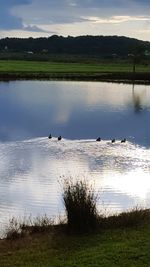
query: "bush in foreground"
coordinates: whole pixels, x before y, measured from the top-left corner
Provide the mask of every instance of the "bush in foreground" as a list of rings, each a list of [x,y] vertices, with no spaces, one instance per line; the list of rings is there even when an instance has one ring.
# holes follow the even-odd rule
[[[89,186],[86,182],[81,181],[77,181],[76,183],[65,181],[63,191],[63,200],[65,208],[67,220],[65,221],[61,221],[61,217],[58,225],[54,224],[54,220],[46,216],[33,218],[24,219],[22,222],[14,218],[10,220],[8,228],[6,230],[5,237],[8,239],[14,239],[25,236],[30,234],[47,232],[57,232],[55,233],[63,232],[67,230],[72,233],[80,233],[91,232],[96,230],[105,231],[105,229],[121,228],[136,227],[140,225],[149,224],[150,222],[150,209],[133,208],[132,210],[126,211],[119,214],[108,216],[105,214],[99,214],[96,207],[97,201],[97,195],[95,195],[93,188]]]
[[[94,193],[92,189],[88,186],[86,182],[81,181],[77,181],[74,185],[73,183],[69,181],[70,182],[66,182],[64,186],[63,199],[66,212],[68,229],[74,232],[86,232],[94,229],[97,227],[98,223],[99,216],[97,211],[96,204],[97,197]]]

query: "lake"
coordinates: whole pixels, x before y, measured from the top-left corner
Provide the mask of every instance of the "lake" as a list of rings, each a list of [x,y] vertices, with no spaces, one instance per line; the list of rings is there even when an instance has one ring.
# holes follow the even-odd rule
[[[33,216],[46,214],[50,216],[56,216],[64,212],[61,194],[62,190],[62,182],[64,178],[75,180],[81,178],[88,181],[99,195],[99,200],[98,204],[99,210],[104,210],[109,213],[125,210],[137,206],[150,207],[150,86],[95,82],[41,81],[14,81],[10,82],[0,82],[0,217],[1,229],[12,216],[19,217],[32,215]],[[103,138],[101,142],[94,141],[99,137]],[[128,139],[126,143],[119,142],[124,138]],[[56,140],[59,135],[64,138],[60,141]],[[113,138],[117,139],[115,143],[110,143]],[[51,132],[53,138],[49,140],[48,137]]]

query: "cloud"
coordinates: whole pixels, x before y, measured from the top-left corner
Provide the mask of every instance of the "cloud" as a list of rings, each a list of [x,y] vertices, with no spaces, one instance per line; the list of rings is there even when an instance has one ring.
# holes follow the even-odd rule
[[[0,15],[0,29],[3,30],[9,30],[22,29],[23,31],[40,32],[48,32],[43,29],[35,25],[24,25],[23,18],[22,20],[21,14],[17,16],[16,17],[14,13],[13,15],[13,9],[18,6],[22,6],[31,4],[32,1],[30,0],[11,0],[7,1],[1,0]],[[49,32],[52,33],[56,33],[54,32]]]
[[[25,4],[29,4],[31,2],[28,0],[13,0],[7,1],[1,0],[0,4],[0,28],[3,29],[7,29],[5,30],[11,29],[15,29],[23,27],[22,20],[20,17],[16,17],[11,14],[11,10],[14,6],[19,5]]]
[[[68,23],[83,22],[90,17],[111,17],[119,15],[129,16],[137,14],[141,16],[143,11],[138,9],[138,6],[145,8],[145,12],[147,12],[146,8],[150,5],[150,0],[129,0],[131,1],[123,0],[61,0],[41,0],[22,0],[11,0],[7,1],[1,0],[0,17],[0,29],[23,29],[23,21],[29,25],[28,28],[29,31],[38,31],[42,30],[35,24],[55,24]],[[107,21],[111,18],[106,18]],[[36,25],[32,27],[31,25]]]
[[[111,19],[111,17],[120,16],[127,16],[138,17],[136,16],[144,17],[149,15],[149,11],[148,7],[150,6],[150,2],[146,0],[142,1],[138,0],[84,0],[42,0],[42,4],[40,0],[33,0],[27,5],[20,5],[16,6],[13,10],[13,14],[18,17],[21,13],[24,21],[28,24],[42,25],[65,24],[84,22],[87,20],[93,21],[88,17],[98,17],[102,19],[104,18],[107,20]]]
[[[42,33],[48,36],[50,34],[76,35],[87,34],[119,34],[124,35],[130,33],[132,36],[137,33],[138,28],[141,30],[148,26],[150,19],[150,0],[75,0],[8,0],[0,0],[1,4],[0,11],[0,30],[5,32],[5,36],[9,31],[9,36],[16,33],[17,30],[19,35],[22,30],[22,35],[26,36],[27,33],[33,36],[42,36]],[[120,29],[116,30],[117,25],[120,25]],[[131,21],[132,26],[128,27]]]
[[[133,16],[113,16],[108,18],[94,17],[82,17],[88,20],[86,21],[90,21],[94,23],[107,24],[118,24],[126,22],[137,21],[141,21],[150,22],[150,17],[138,16],[137,17],[135,16],[131,17]]]
[[[149,5],[150,7],[150,1],[148,0],[132,0],[133,2],[138,3],[142,5],[145,4],[145,5]]]
[[[52,31],[45,30],[40,27],[39,27],[35,25],[24,25],[22,28],[22,30],[26,31],[37,32],[41,32],[45,33],[56,34],[56,32]]]

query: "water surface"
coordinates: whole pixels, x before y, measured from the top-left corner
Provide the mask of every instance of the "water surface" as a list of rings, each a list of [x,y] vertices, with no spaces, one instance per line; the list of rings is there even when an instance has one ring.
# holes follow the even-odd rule
[[[13,216],[20,216],[32,214],[33,216],[46,213],[51,216],[63,213],[60,181],[65,177],[75,179],[82,177],[92,183],[96,191],[100,192],[99,209],[107,209],[108,212],[119,211],[140,205],[150,208],[150,125],[150,86],[142,85],[131,86],[133,85],[92,82],[19,81],[15,82],[0,82],[0,221],[2,226]],[[59,143],[56,137],[61,134],[64,138]],[[94,140],[99,136],[103,139],[100,143]],[[127,142],[123,144],[119,141],[123,138],[127,138]],[[55,137],[50,140],[47,138],[50,133]],[[116,139],[115,144],[110,143],[112,138]]]

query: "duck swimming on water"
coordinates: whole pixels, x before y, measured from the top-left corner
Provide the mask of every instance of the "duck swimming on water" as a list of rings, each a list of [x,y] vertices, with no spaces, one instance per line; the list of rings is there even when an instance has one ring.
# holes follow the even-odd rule
[[[95,140],[97,141],[101,141],[101,138],[99,137]]]
[[[126,142],[126,138],[125,138],[121,140],[121,143],[125,143]]]
[[[58,138],[58,140],[59,142],[62,138],[60,135]]]

